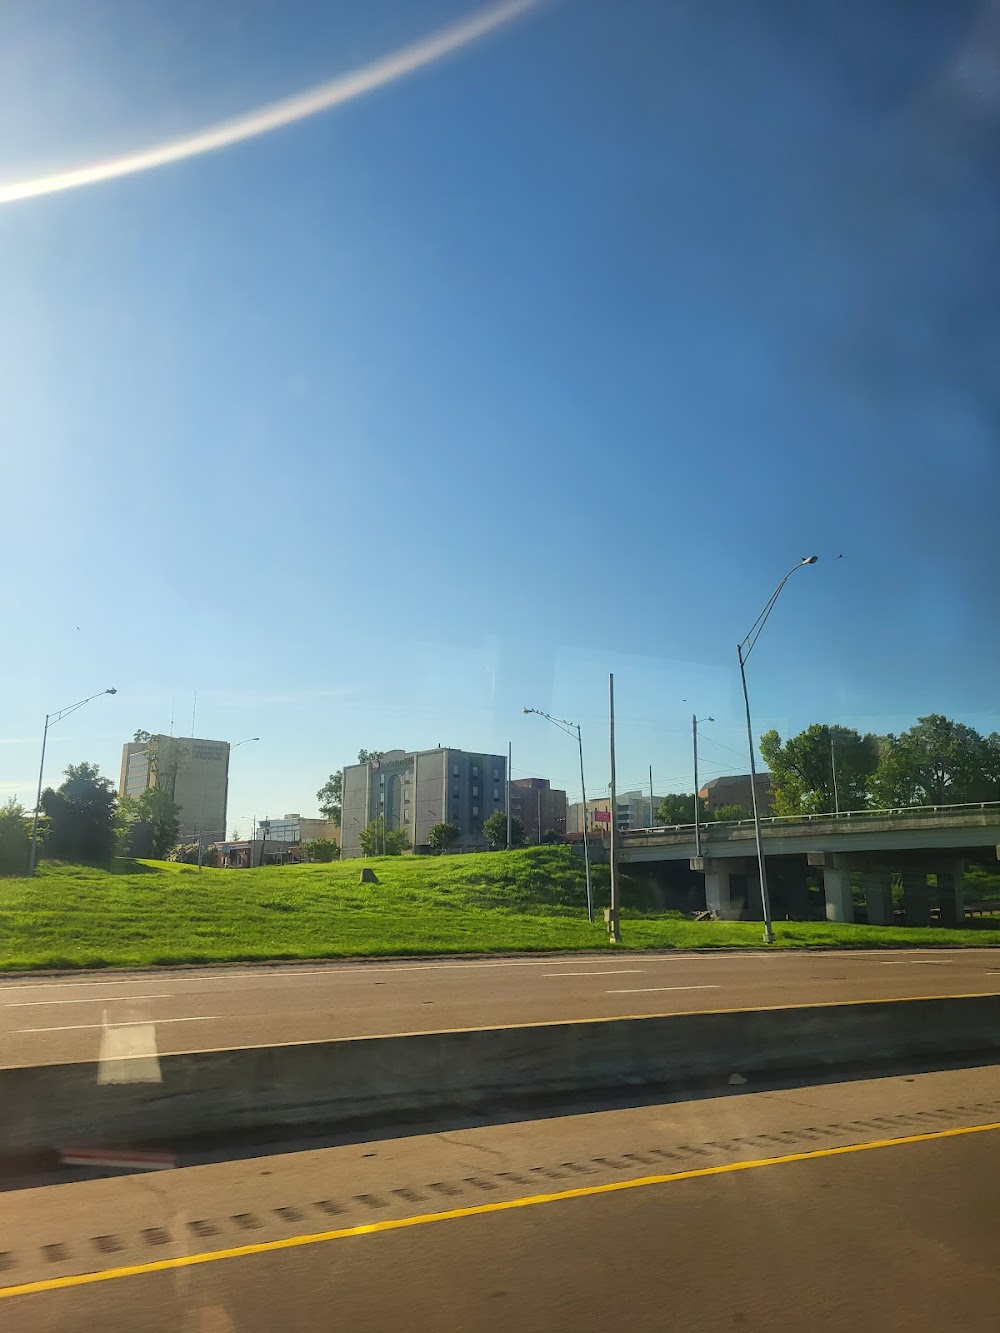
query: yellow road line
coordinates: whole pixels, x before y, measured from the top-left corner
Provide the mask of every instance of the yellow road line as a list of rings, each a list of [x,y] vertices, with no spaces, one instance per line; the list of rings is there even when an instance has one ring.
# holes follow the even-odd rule
[[[770,1158],[756,1159],[582,1187],[395,1219],[164,1259],[81,1274],[46,1279],[0,1288],[0,1299],[36,1294],[129,1277],[145,1275],[225,1260],[275,1252],[344,1239],[400,1230],[426,1224],[496,1213],[568,1200],[617,1193],[622,1191],[805,1161],[828,1158],[876,1149],[928,1142],[984,1132],[1000,1130],[1000,1121],[987,1124],[957,1127],[907,1136],[813,1150]]]

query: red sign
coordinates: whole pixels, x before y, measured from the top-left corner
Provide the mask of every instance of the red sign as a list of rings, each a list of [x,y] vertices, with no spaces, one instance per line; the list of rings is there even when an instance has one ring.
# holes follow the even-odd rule
[[[593,818],[595,823],[610,825],[611,821],[611,815],[609,811],[603,811],[599,810],[593,812]]]

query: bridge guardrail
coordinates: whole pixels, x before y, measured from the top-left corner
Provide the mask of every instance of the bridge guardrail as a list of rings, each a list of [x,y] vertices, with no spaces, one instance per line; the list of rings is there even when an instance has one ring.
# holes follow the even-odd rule
[[[852,821],[856,823],[865,821],[898,817],[919,818],[929,816],[991,811],[996,813],[1000,823],[1000,801],[933,806],[896,807],[786,816],[769,816],[761,819],[761,826],[775,828],[797,824],[808,826],[820,821],[827,821],[833,824]],[[669,833],[694,835],[695,825],[693,823],[649,828],[623,830],[619,836],[630,837],[650,837]],[[701,835],[707,840],[711,840],[711,829],[754,828],[754,820],[748,819],[736,821],[710,821],[700,825]]]

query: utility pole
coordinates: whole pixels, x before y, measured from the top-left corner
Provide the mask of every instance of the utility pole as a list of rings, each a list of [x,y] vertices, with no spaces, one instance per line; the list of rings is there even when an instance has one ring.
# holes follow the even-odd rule
[[[692,718],[693,746],[694,792],[695,853],[697,857],[701,857],[700,808],[698,766],[698,752],[697,717],[693,713]]]
[[[650,764],[649,769],[649,791],[650,795],[649,818],[649,828],[652,829],[655,821],[654,811],[653,782],[652,766]]]
[[[507,844],[509,850],[511,846],[512,828],[511,795],[511,773],[512,751],[512,742],[509,741],[508,746],[506,781]]]
[[[616,785],[615,745],[614,687],[613,673],[609,673],[609,722],[611,790],[610,877],[610,905],[608,913],[609,936],[612,943],[621,944],[617,855],[617,808]]]
[[[835,806],[835,814],[839,815],[840,811],[837,772],[836,766],[835,745],[836,729],[830,728],[831,758],[833,787]]]
[[[536,822],[537,842],[540,846],[542,840],[541,819],[541,789],[536,787]]]

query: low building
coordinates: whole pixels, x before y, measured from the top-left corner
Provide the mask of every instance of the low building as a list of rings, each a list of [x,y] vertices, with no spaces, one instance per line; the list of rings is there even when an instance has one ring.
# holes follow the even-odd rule
[[[425,847],[431,826],[445,821],[460,829],[455,851],[486,850],[487,844],[482,830],[485,819],[498,811],[506,811],[506,760],[504,756],[461,751],[446,746],[414,753],[396,748],[366,763],[343,767],[341,842],[343,859],[362,856],[360,833],[383,816],[386,829],[404,831],[411,848]]]
[[[262,837],[266,826],[268,840],[280,840],[292,843],[303,843],[315,840],[325,840],[340,843],[340,829],[333,821],[320,818],[303,817],[296,812],[286,814],[280,819],[273,818],[258,822],[257,837]]]
[[[511,816],[519,819],[527,843],[539,843],[550,831],[562,836],[567,832],[567,800],[565,791],[551,788],[549,780],[538,778],[523,778],[510,781]]]
[[[750,774],[714,778],[701,787],[699,794],[705,801],[707,811],[714,815],[720,807],[736,805],[749,812],[753,807],[753,800]],[[769,816],[773,811],[771,775],[759,772],[756,776],[756,790],[760,816]]]
[[[294,864],[300,862],[303,854],[300,844],[273,839],[269,837],[249,840],[224,841],[216,844],[218,852],[218,864],[220,868],[251,868],[269,865]]]

